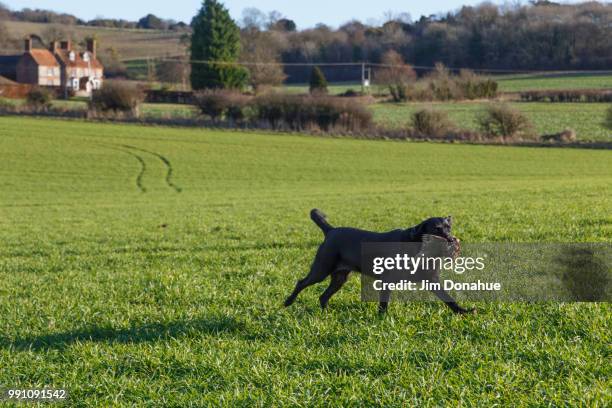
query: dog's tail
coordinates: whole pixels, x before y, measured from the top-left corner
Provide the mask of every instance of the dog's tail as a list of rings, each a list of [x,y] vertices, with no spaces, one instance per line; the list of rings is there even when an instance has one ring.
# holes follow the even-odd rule
[[[317,209],[313,209],[310,213],[311,218],[316,225],[323,231],[324,235],[327,235],[329,231],[333,229],[334,227],[329,224],[326,220],[326,215],[321,211]]]

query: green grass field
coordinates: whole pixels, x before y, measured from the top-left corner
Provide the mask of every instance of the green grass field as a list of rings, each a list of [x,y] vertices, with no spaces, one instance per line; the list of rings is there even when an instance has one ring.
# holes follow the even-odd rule
[[[611,104],[594,103],[528,103],[515,102],[510,104],[526,114],[531,120],[538,134],[550,134],[557,133],[567,128],[575,129],[579,140],[600,141],[612,141],[612,130],[606,128],[604,124],[606,111]],[[408,103],[402,104],[382,103],[371,105],[375,121],[388,126],[403,127],[410,125],[411,114],[417,110],[427,107],[448,112],[449,117],[459,128],[478,130],[478,117],[486,108],[488,102],[459,102],[457,103]]]
[[[534,74],[501,75],[491,77],[498,82],[500,92],[518,92],[532,90],[582,89],[607,89],[612,88],[612,72],[594,73],[587,72],[583,73],[572,72],[564,73],[544,73]],[[330,94],[339,94],[351,89],[355,91],[361,91],[361,85],[359,81],[354,82],[338,83],[333,82],[329,84],[329,90]],[[292,84],[283,87],[283,90],[290,93],[308,93],[308,84]],[[378,93],[387,93],[387,90],[374,84],[371,89],[371,92]]]
[[[612,72],[602,73],[577,73],[552,73],[530,74],[508,75],[493,77],[498,82],[500,91],[505,92],[517,92],[531,90],[579,89],[599,89],[612,88]]]
[[[177,104],[153,103],[143,103],[141,107],[142,114],[148,117],[155,117],[159,118],[170,115],[174,118],[179,117],[190,118],[199,113],[193,105]],[[71,100],[54,100],[51,104],[55,107],[68,110],[83,110],[87,109],[87,101],[83,99],[73,99]],[[0,98],[0,104],[4,104],[18,106],[24,104],[24,100]]]
[[[349,90],[352,90],[356,92],[361,92],[361,83],[357,81],[358,82],[343,82],[329,83],[328,88],[328,93],[331,95],[338,95],[344,93]],[[309,94],[309,84],[288,84],[278,89],[290,94]]]
[[[308,211],[315,206],[326,210],[332,223],[381,230],[413,225],[429,216],[454,214],[456,235],[466,242],[611,242],[612,152],[596,150],[529,148],[370,141],[105,124],[0,116],[0,316],[0,384],[20,388],[49,386],[67,389],[74,406],[298,405],[469,406],[606,406],[610,400],[610,339],[612,310],[608,304],[471,304],[479,309],[478,316],[456,317],[439,303],[392,304],[387,317],[378,318],[375,305],[359,301],[359,279],[353,277],[322,313],[316,301],[324,285],[308,289],[289,310],[281,306],[283,299],[306,272],[322,233],[308,219]]]

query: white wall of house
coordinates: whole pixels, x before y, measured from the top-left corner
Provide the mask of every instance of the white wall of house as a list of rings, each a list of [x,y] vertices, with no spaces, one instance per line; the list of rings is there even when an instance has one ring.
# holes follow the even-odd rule
[[[42,66],[38,66],[38,81],[39,85],[46,86],[60,86],[61,82],[60,77],[60,67]]]

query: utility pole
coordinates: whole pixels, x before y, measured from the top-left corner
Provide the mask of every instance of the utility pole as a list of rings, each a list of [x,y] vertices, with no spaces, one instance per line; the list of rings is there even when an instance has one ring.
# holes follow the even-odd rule
[[[361,67],[362,67],[361,72],[361,87],[362,95],[365,94],[365,64],[366,63],[362,62]]]
[[[370,87],[371,81],[371,67],[368,67],[366,72],[366,65],[363,61],[361,64],[361,81],[362,95],[365,95],[365,90]],[[366,77],[366,73],[367,71],[367,75]]]

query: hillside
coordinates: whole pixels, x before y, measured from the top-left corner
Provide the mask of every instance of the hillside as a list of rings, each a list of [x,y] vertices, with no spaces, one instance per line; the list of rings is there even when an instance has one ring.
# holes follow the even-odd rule
[[[180,44],[180,38],[185,33],[178,31],[165,31],[138,29],[119,29],[98,27],[76,26],[69,26],[57,24],[33,23],[28,22],[6,21],[5,24],[10,37],[15,38],[23,38],[32,34],[37,35],[45,39],[49,37],[51,33],[63,33],[78,41],[82,41],[86,37],[95,35],[98,40],[100,52],[104,54],[110,47],[114,47],[119,54],[120,58],[124,60],[141,59],[149,57],[162,57],[183,55],[185,47]],[[17,49],[10,49],[0,50],[3,55],[21,51],[21,47]]]

